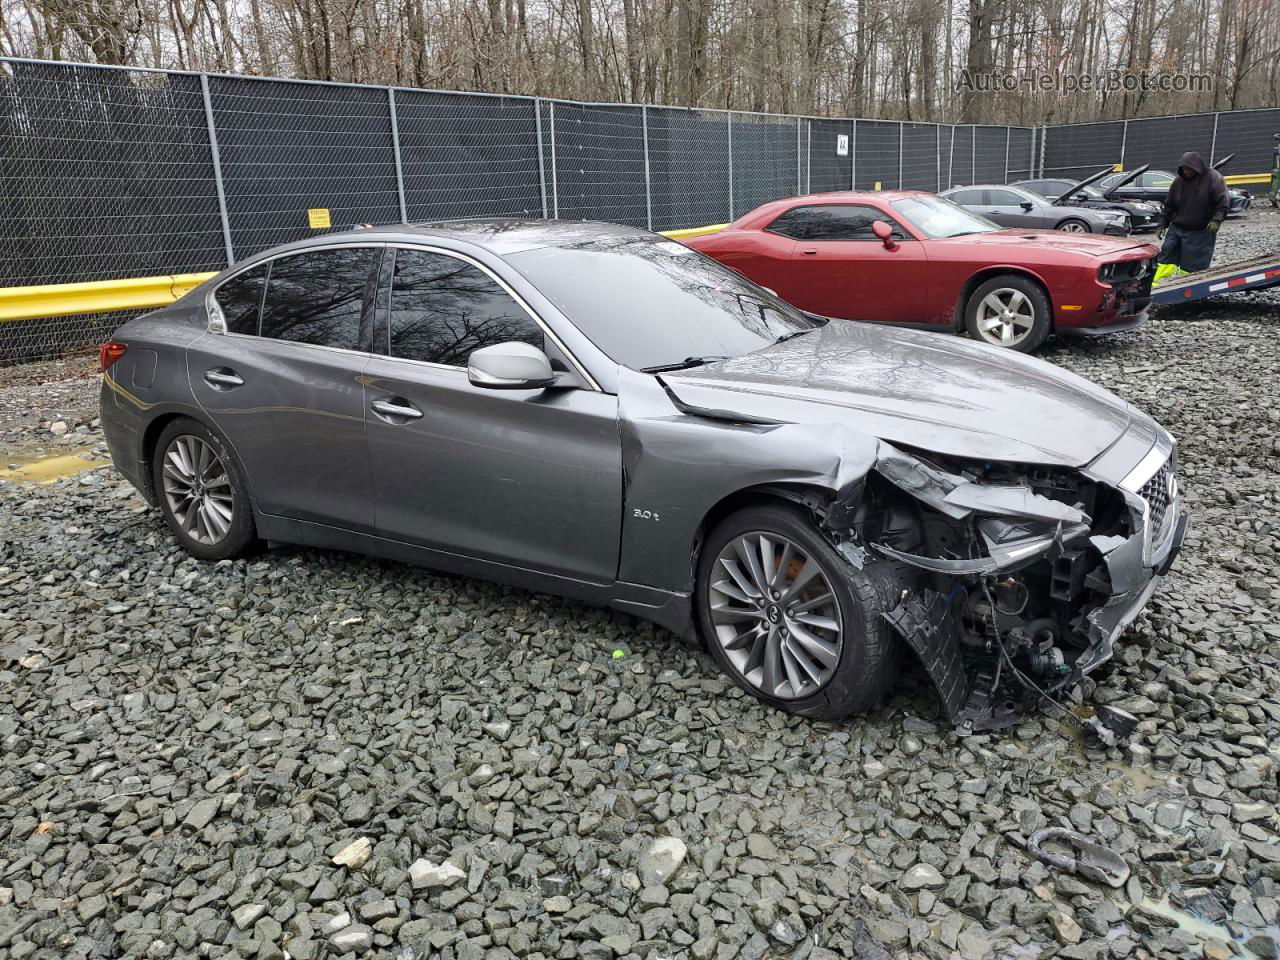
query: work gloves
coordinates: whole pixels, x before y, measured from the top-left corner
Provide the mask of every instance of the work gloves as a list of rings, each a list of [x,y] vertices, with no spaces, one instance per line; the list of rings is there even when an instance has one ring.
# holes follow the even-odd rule
[[[1214,220],[1208,223],[1207,228],[1210,232],[1216,234],[1218,231],[1221,225],[1219,221]]]

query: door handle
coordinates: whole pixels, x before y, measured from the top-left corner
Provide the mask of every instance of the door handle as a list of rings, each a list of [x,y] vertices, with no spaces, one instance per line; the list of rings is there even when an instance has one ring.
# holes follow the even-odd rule
[[[376,413],[384,417],[396,417],[410,419],[420,419],[423,415],[422,411],[405,401],[399,401],[399,398],[394,398],[397,402],[386,400],[376,400],[371,403],[371,409]]]
[[[206,371],[204,377],[205,381],[217,389],[228,389],[245,384],[244,380],[237,374],[229,370],[216,368]]]
[[[804,249],[801,251],[802,255],[809,256],[816,255],[819,251],[815,248],[811,248],[807,249]]]

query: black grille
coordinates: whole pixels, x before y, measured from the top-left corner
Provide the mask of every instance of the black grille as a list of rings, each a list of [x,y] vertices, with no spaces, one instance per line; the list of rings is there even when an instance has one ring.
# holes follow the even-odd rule
[[[1175,472],[1175,455],[1171,454],[1167,460],[1142,487],[1139,493],[1147,501],[1152,535],[1158,534],[1163,528],[1166,513],[1172,501],[1173,487],[1173,479]]]

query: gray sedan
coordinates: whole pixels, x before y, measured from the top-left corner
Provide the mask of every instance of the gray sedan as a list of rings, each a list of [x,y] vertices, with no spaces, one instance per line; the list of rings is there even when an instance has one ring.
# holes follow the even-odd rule
[[[638,229],[586,223],[481,221],[342,232],[265,252],[227,270],[170,306],[124,325],[103,348],[102,422],[116,467],[158,508],[181,547],[206,562],[238,557],[269,541],[370,553],[599,603],[651,620],[707,648],[729,677],[768,704],[811,717],[836,718],[874,706],[892,687],[901,642],[920,653],[953,721],[970,730],[1004,724],[1110,658],[1114,640],[1143,607],[1179,548],[1185,521],[1174,477],[1173,440],[1154,421],[1104,390],[1047,363],[971,342],[806,315],[695,250]]]
[[[949,189],[942,192],[941,196],[1004,227],[1060,230],[1067,232],[1092,233],[1126,236],[1129,232],[1128,216],[1122,211],[1098,210],[1081,207],[1056,205],[1051,200],[1020,187],[1005,185],[976,185]]]

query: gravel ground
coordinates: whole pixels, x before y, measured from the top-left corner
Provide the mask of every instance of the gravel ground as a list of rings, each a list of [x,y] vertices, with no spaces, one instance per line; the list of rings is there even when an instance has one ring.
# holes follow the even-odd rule
[[[792,719],[757,705],[669,635],[632,619],[551,598],[357,557],[282,548],[242,562],[204,566],[180,554],[155,514],[107,468],[37,485],[0,481],[0,957],[138,956],[543,958],[1132,957],[1274,958],[1279,937],[1280,579],[1279,294],[1165,312],[1140,332],[1096,342],[1061,341],[1043,354],[1139,403],[1180,438],[1181,478],[1195,517],[1184,555],[1092,694],[1143,718],[1128,748],[1088,748],[1069,725],[1038,715],[1003,734],[957,739],[936,717],[936,699],[918,671],[876,714],[835,725]],[[6,457],[100,447],[94,379],[64,379],[76,366],[0,369],[0,435]],[[1133,878],[1118,891],[1048,868],[1025,855],[1025,836],[1044,824],[1072,825],[1108,845],[1133,865]],[[1267,213],[1223,231],[1222,258],[1272,250],[1280,221]]]

